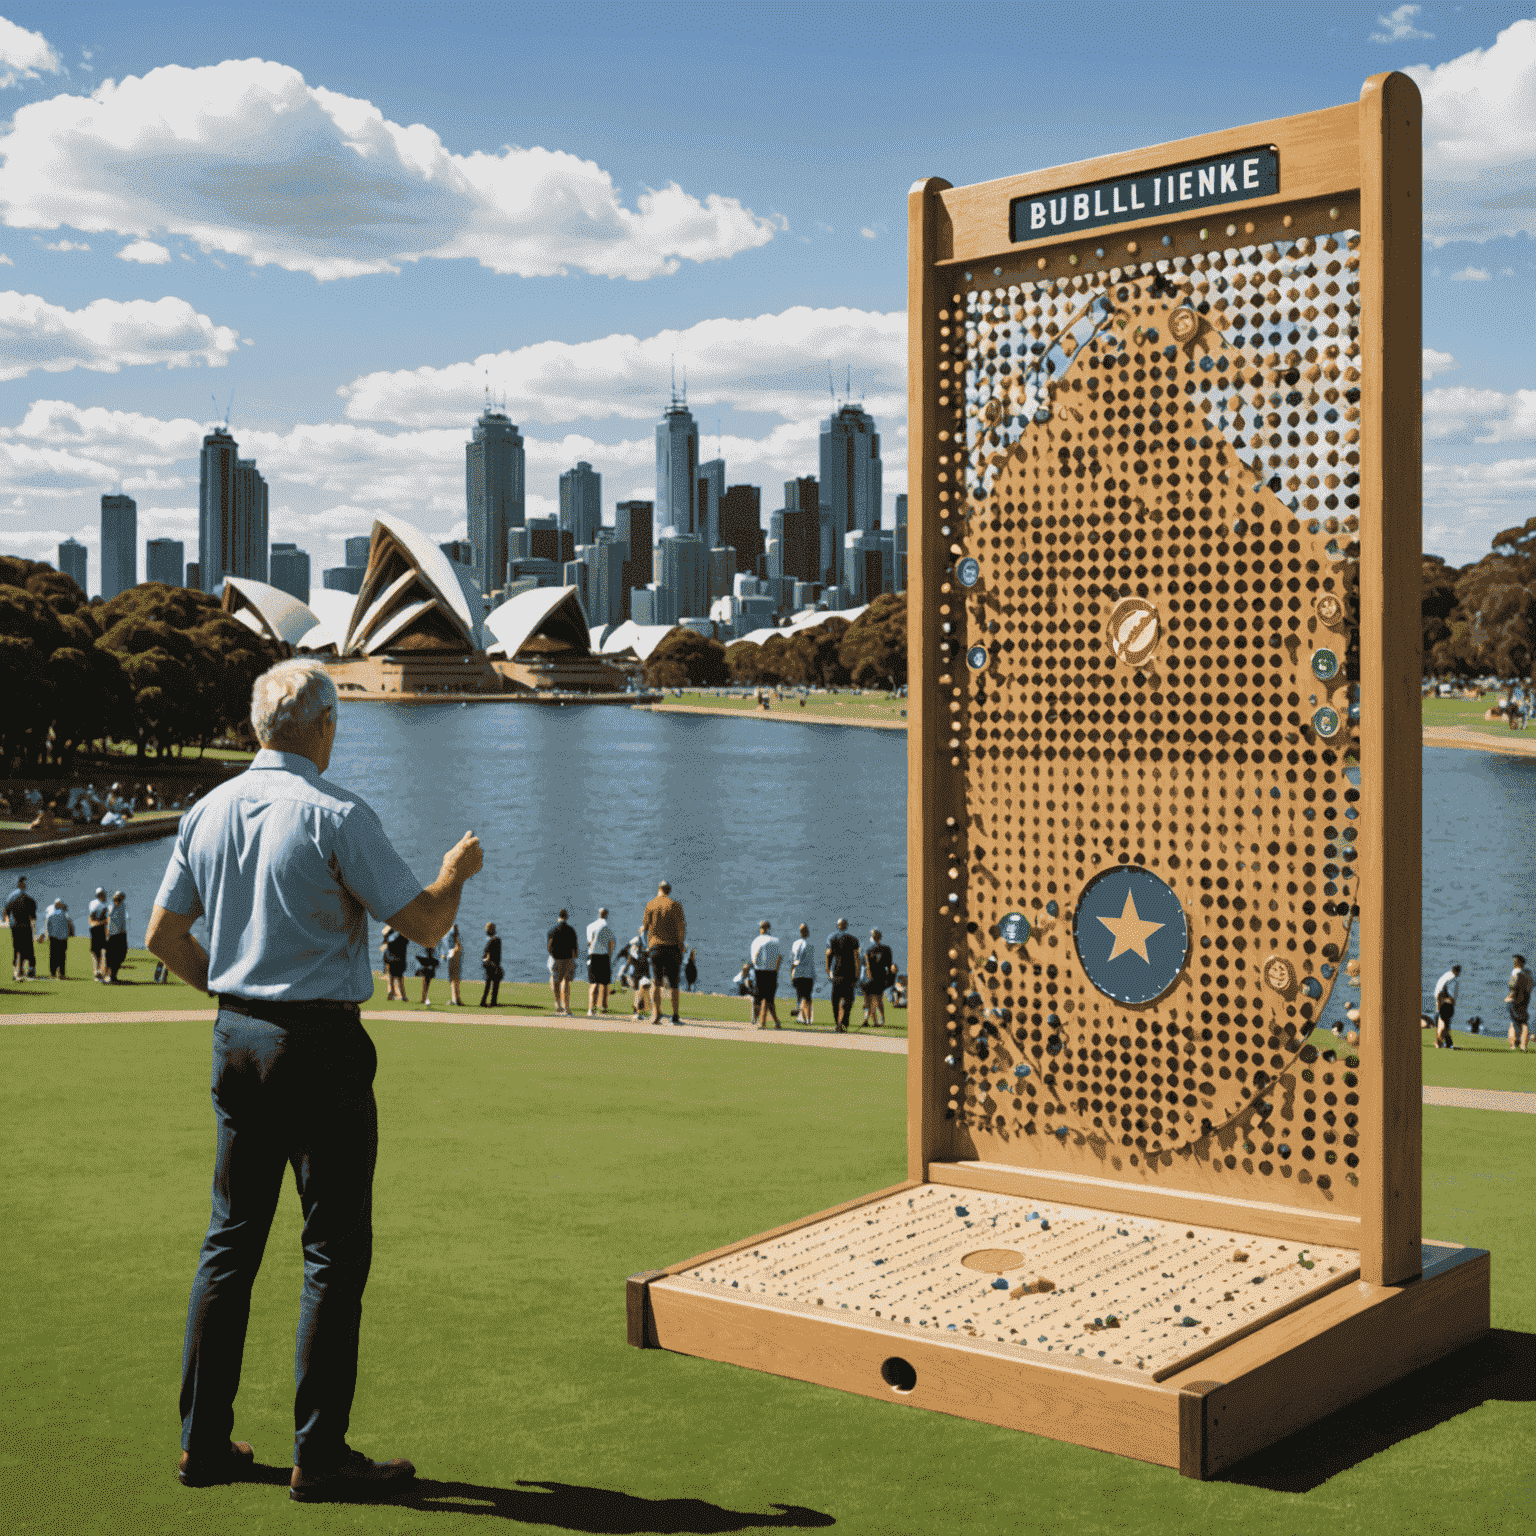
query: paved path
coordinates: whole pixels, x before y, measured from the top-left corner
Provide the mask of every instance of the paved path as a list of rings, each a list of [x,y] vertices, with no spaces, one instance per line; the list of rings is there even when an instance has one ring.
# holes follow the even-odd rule
[[[619,1033],[656,1035],[674,1039],[704,1039],[812,1047],[906,1055],[906,1039],[865,1035],[767,1030],[717,1021],[684,1021],[681,1027],[634,1022],[627,1016],[616,1015],[607,1019],[481,1014],[476,1006],[459,1009],[448,1007],[417,1011],[364,1011],[363,1020],[420,1023],[442,1018],[479,1027],[519,1027],[614,1034]],[[141,1022],[211,1022],[216,1015],[212,1008],[123,1012],[67,1012],[0,1015],[0,1026],[21,1025],[101,1024]]]
[[[1536,1092],[1501,1091],[1429,1086],[1422,1088],[1423,1103],[1428,1105],[1469,1108],[1536,1114]]]

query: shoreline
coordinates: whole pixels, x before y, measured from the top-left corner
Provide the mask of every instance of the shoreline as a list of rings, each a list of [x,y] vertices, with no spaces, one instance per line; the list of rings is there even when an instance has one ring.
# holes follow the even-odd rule
[[[633,706],[646,712],[686,714],[727,718],[744,718],[782,721],[811,725],[865,728],[906,731],[907,726],[905,721],[891,721],[848,719],[805,711],[792,713],[787,709],[765,711],[759,708],[745,708],[739,709],[691,705],[658,703]]]
[[[1422,745],[1427,746],[1481,750],[1514,756],[1536,756],[1536,740],[1512,732],[1512,739],[1507,741],[1495,735],[1471,731],[1464,727],[1444,726],[1423,726],[1422,731]]]
[[[122,827],[67,837],[17,843],[0,850],[0,869],[24,867],[65,858],[84,852],[147,841],[175,833],[182,817],[177,813],[158,816]]]

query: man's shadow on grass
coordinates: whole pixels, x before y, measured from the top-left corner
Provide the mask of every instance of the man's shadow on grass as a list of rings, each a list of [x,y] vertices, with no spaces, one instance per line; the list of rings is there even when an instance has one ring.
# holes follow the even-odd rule
[[[1345,1470],[1402,1441],[1440,1425],[1490,1401],[1529,1402],[1536,1400],[1536,1334],[1494,1328],[1485,1339],[1426,1367],[1329,1416],[1217,1475],[1217,1480],[1294,1493],[1309,1492]]]
[[[796,1530],[827,1527],[836,1523],[831,1515],[798,1506],[773,1503],[769,1514],[732,1510],[694,1498],[650,1499],[615,1490],[536,1480],[519,1480],[511,1490],[462,1482],[418,1478],[410,1491],[395,1503],[422,1510],[491,1516],[600,1536],[626,1536],[630,1533],[666,1533],[670,1536],[703,1536],[749,1530]]]

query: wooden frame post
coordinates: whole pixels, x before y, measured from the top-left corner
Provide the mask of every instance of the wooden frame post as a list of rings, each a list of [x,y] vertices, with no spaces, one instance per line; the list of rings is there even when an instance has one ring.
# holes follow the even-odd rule
[[[1362,379],[1361,384],[1361,547],[1381,554],[1361,562],[1360,613],[1362,790],[1385,812],[1368,820],[1368,840],[1361,850],[1361,1061],[1370,1090],[1362,1103],[1361,1152],[1377,1175],[1366,1183],[1361,1238],[1362,1279],[1374,1284],[1398,1284],[1420,1274],[1422,1123],[1420,1014],[1421,768],[1421,114],[1418,88],[1403,74],[1391,73],[1367,80],[1360,101]]]

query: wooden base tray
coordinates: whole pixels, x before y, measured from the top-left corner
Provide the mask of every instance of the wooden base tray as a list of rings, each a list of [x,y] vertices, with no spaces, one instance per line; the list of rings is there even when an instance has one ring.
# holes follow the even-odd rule
[[[1360,1283],[1357,1253],[1343,1248],[1301,1248],[1275,1238],[932,1184],[905,1185],[629,1282],[629,1342],[727,1362],[1134,1456],[1204,1477],[1488,1331],[1489,1257],[1484,1251],[1426,1243],[1422,1279],[1399,1287]]]

